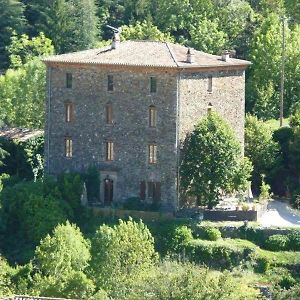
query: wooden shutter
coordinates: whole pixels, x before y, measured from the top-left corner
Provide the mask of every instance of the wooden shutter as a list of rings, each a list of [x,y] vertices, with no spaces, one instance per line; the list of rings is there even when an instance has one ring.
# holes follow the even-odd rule
[[[146,182],[144,181],[143,180],[140,184],[140,198],[141,200],[145,200],[146,196]]]
[[[161,199],[161,184],[160,182],[156,182],[155,184],[154,193],[154,200],[155,202],[159,202]]]

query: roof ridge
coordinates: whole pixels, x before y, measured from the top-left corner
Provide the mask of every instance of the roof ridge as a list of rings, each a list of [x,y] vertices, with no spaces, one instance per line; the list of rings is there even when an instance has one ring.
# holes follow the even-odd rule
[[[171,56],[175,63],[178,68],[179,66],[179,64],[178,64],[174,54],[171,48],[170,47],[168,42],[165,42],[166,45],[169,51]]]

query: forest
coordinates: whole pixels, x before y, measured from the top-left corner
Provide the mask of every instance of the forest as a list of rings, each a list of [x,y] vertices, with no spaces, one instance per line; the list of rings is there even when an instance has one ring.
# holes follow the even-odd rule
[[[154,299],[196,300],[201,299],[265,299],[256,284],[269,285],[274,300],[300,299],[300,231],[288,228],[285,233],[267,235],[255,224],[232,224],[233,235],[229,237],[223,225],[191,219],[181,219],[152,221],[98,217],[93,215],[92,210],[80,205],[85,183],[89,198],[99,194],[99,173],[91,168],[84,174],[63,174],[56,179],[43,175],[43,136],[26,142],[19,142],[0,139],[0,297],[15,294],[23,294],[83,299]],[[278,196],[287,197],[295,208],[300,208],[300,4],[298,0],[54,0],[0,0],[0,127],[20,127],[32,129],[44,129],[44,117],[46,67],[40,59],[47,56],[109,45],[113,33],[106,26],[122,27],[121,39],[147,39],[180,43],[208,53],[219,54],[228,49],[233,57],[249,60],[253,63],[246,71],[245,155],[253,167],[251,178],[254,194],[270,197],[271,192]],[[284,66],[284,126],[279,128],[281,81]]]

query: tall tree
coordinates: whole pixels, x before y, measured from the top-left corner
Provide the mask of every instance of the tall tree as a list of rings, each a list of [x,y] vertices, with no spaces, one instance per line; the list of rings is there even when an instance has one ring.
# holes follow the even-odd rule
[[[8,54],[6,48],[10,43],[10,39],[14,30],[18,33],[24,33],[26,23],[23,15],[24,11],[24,6],[20,1],[16,0],[0,0],[0,69],[8,67]]]

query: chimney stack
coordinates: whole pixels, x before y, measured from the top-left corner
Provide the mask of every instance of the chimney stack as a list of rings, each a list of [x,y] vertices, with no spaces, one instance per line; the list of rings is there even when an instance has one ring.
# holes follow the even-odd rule
[[[227,62],[230,60],[230,52],[227,50],[225,50],[222,54],[222,61]]]
[[[119,32],[114,32],[113,39],[112,37],[112,42],[111,49],[115,49],[118,48],[118,47],[120,43],[120,39]]]
[[[191,48],[188,48],[187,55],[187,62],[191,64],[194,63],[194,54]]]

